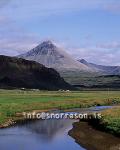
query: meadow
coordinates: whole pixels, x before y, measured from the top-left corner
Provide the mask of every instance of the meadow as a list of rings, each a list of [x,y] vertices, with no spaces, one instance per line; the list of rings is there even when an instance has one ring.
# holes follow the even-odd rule
[[[102,112],[103,117],[102,118],[100,121],[100,123],[104,129],[104,130],[113,134],[120,137],[120,106],[106,110]]]
[[[16,117],[16,114],[19,113],[26,112],[30,112],[34,110],[38,110],[55,109],[63,109],[80,108],[84,108],[94,106],[106,105],[110,105],[114,104],[116,105],[120,103],[120,92],[118,91],[49,91],[29,90],[0,90],[0,124],[2,124],[6,122],[7,120],[12,119],[14,120]],[[118,116],[119,117],[120,115],[120,110]],[[17,118],[18,120],[19,118],[19,117]]]

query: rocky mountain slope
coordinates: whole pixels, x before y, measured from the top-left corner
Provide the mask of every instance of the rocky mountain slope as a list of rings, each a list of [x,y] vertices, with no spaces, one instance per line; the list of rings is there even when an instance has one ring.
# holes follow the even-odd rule
[[[72,89],[72,86],[65,82],[63,78],[60,77],[59,73],[54,70],[55,69],[46,68],[45,66],[33,61],[30,61],[19,58],[13,57],[4,56],[0,56],[0,88],[27,88],[47,90],[51,90],[66,89]]]
[[[83,64],[72,58],[72,56],[71,56],[61,49],[59,48],[54,44],[50,41],[46,41],[42,43],[33,49],[26,53],[19,56],[17,57],[23,58],[29,60],[33,60],[42,64],[46,66],[46,67],[53,68],[60,72],[63,70],[73,70],[73,71],[75,70],[91,72],[93,71],[90,67]]]

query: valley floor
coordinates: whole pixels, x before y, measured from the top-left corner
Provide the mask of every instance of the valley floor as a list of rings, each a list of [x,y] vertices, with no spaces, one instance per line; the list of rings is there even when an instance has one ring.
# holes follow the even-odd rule
[[[120,92],[118,91],[71,91],[49,91],[29,90],[24,90],[26,91],[18,90],[0,90],[0,127],[8,126],[11,124],[11,120],[17,120],[21,119],[20,113],[25,112],[31,112],[35,110],[42,111],[53,109],[61,109],[82,108],[87,108],[92,106],[113,105],[118,105],[118,107],[116,107],[105,111],[104,110],[102,119],[100,121],[103,126],[105,126],[106,130],[112,132],[110,133],[120,134],[120,111],[119,107],[120,101]]]

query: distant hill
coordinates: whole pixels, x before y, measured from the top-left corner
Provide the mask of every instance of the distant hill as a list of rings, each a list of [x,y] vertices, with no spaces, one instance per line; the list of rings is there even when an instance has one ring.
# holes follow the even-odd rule
[[[75,80],[73,79],[71,83],[72,84],[76,87],[83,88],[107,88],[116,89],[120,89],[120,76],[118,75],[104,75],[102,76],[96,76],[92,77],[94,76],[89,77],[91,76],[85,77],[80,77]]]
[[[65,80],[66,81],[71,84],[75,86],[75,87],[84,88],[105,88],[120,89],[120,67],[118,66],[106,66],[98,65],[91,63],[89,63],[83,59],[82,60],[78,60],[82,63],[83,63],[88,66],[92,68],[90,69],[96,70],[96,72],[89,72],[73,71],[68,71],[70,72],[65,71],[61,72],[61,75]]]
[[[36,89],[49,90],[68,89],[73,89],[72,86],[65,82],[63,78],[61,78],[58,72],[53,69],[47,68],[45,66],[33,61],[30,61],[19,58],[13,57],[4,56],[0,56],[0,88],[27,88]]]
[[[96,71],[101,73],[103,74],[110,75],[108,74],[113,75],[120,75],[120,66],[107,66],[99,65],[92,63],[90,63],[83,59],[77,61],[79,61],[79,62],[91,68],[91,69],[95,69]]]
[[[63,71],[67,71],[71,70],[72,71],[77,70],[81,71],[90,72],[94,70],[91,70],[91,68],[87,66],[82,63],[79,62],[73,58],[67,53],[63,50],[59,48],[54,44],[50,41],[46,41],[42,43],[33,49],[24,54],[23,54],[17,57],[23,58],[29,60],[33,60],[46,66],[47,67],[56,69],[60,74],[62,70]]]

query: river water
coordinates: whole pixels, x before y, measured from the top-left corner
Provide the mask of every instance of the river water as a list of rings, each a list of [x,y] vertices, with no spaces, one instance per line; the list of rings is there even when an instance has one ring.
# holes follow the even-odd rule
[[[0,129],[0,150],[82,150],[89,149],[89,147],[82,143],[84,146],[84,149],[79,142],[79,145],[78,143],[74,141],[77,140],[73,138],[68,135],[68,131],[72,129],[73,128],[72,124],[78,121],[67,119],[68,120],[63,119],[57,120],[53,119],[51,120],[42,120],[30,122],[24,124],[16,125],[16,126],[5,129]],[[112,137],[114,142],[115,139],[116,141],[116,138]],[[104,108],[99,108],[102,109]]]
[[[76,121],[74,120],[65,120],[61,119],[63,120],[47,120],[30,122],[23,125],[21,125],[5,129],[0,130],[0,150],[68,150],[83,150],[83,148],[81,147],[76,143],[74,141],[68,134],[68,132],[72,127],[72,123]]]

